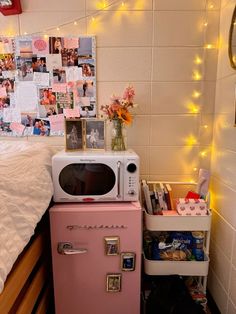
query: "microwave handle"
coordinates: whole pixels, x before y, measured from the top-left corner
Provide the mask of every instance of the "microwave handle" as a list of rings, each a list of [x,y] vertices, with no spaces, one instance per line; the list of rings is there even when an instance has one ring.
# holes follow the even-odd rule
[[[121,197],[120,190],[120,177],[121,171],[120,166],[121,168],[121,163],[119,160],[117,163],[117,197],[119,198]]]

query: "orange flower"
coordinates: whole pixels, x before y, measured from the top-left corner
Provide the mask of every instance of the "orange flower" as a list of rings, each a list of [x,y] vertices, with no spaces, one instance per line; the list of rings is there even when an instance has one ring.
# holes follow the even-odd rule
[[[130,125],[132,122],[132,117],[130,113],[126,110],[122,108],[120,108],[117,112],[118,118],[127,125]]]

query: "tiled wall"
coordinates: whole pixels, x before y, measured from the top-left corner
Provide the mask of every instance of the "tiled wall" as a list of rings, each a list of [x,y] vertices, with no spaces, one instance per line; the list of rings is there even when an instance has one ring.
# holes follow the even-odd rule
[[[18,17],[0,17],[0,34],[30,34],[39,32],[56,35],[93,34],[97,37],[97,84],[98,106],[108,103],[111,93],[120,94],[128,83],[133,84],[136,90],[136,102],[139,106],[135,112],[134,124],[127,131],[128,145],[136,150],[141,158],[141,173],[143,177],[152,179],[175,180],[187,180],[196,179],[199,167],[209,167],[210,157],[210,146],[212,138],[212,120],[214,107],[215,84],[217,55],[218,51],[215,47],[218,40],[218,23],[220,0],[127,0],[121,5],[122,1],[82,0],[59,1],[53,0],[48,1],[44,0],[36,1],[22,0],[23,13]],[[91,19],[93,11],[101,8],[104,3],[108,5],[117,2],[104,11],[94,15],[95,21]],[[63,139],[49,138],[48,142],[63,145]],[[214,49],[204,49],[205,44],[212,44]],[[194,90],[202,94],[197,98],[193,97]],[[203,150],[207,155],[201,156]],[[60,25],[60,31],[55,29]],[[200,75],[196,81],[196,74]],[[77,21],[76,27],[73,21]],[[205,21],[208,25],[204,26]]]
[[[235,139],[236,135],[236,128],[234,127],[235,109],[235,92],[236,72],[230,66],[228,56],[228,32],[230,25],[233,10],[236,4],[236,0],[223,0],[222,4],[220,22],[220,30],[221,46],[219,50],[218,72],[217,76],[214,133],[214,144],[212,158],[212,189],[214,193],[212,198],[213,216],[213,220],[210,255],[211,259],[210,268],[210,273],[208,283],[209,288],[221,312],[231,314],[236,313],[236,207],[235,203],[236,195],[236,143]]]

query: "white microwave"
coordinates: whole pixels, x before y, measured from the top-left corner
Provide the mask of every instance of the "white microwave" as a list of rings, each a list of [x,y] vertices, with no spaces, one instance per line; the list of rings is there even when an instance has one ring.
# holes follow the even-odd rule
[[[129,150],[120,152],[106,151],[95,151],[67,152],[63,151],[54,155],[52,159],[52,173],[54,189],[54,194],[53,198],[55,202],[90,202],[137,201],[139,197],[139,156],[133,151]]]

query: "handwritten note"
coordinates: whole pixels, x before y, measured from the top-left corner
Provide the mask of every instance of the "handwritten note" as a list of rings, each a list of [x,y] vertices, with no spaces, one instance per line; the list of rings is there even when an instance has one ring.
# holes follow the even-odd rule
[[[71,109],[67,108],[63,109],[63,112],[66,118],[75,118],[80,117],[80,112],[78,108]]]
[[[16,122],[12,122],[11,124],[10,122],[10,128],[11,130],[17,132],[15,133],[23,134],[24,130],[25,130],[25,126],[20,123]]]
[[[33,80],[35,83],[35,84],[43,86],[49,86],[49,73],[34,72]]]
[[[52,90],[53,92],[66,93],[67,91],[67,84],[65,83],[54,83],[52,86]]]
[[[57,131],[63,131],[64,129],[64,114],[59,114],[57,115],[53,115],[49,116],[50,128],[52,132]]]
[[[82,78],[82,68],[71,66],[72,67],[67,67],[66,70],[66,80],[67,82],[81,80]]]
[[[16,95],[15,100],[16,98],[16,105],[18,109],[22,112],[36,112],[37,110],[38,98],[37,89],[36,85],[32,82],[17,82]]]

